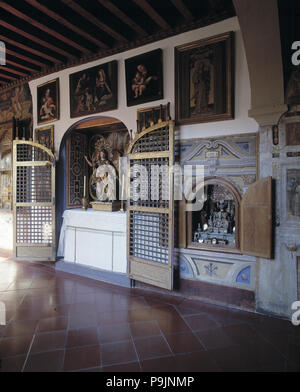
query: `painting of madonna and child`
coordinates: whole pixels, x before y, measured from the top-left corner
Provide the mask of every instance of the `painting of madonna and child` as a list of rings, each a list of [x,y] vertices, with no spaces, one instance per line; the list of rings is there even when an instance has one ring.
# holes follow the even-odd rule
[[[127,106],[132,106],[156,100],[163,99],[163,84],[162,61],[162,49],[158,49],[138,56],[136,56],[125,60],[126,80]]]
[[[74,73],[69,76],[70,82],[70,115],[72,118],[101,112],[116,109],[117,107],[117,61],[114,61],[103,64]]]

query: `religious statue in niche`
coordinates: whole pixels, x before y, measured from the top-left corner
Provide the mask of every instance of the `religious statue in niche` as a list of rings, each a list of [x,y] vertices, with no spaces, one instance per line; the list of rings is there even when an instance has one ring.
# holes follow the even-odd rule
[[[193,225],[194,229],[192,242],[202,244],[209,244],[235,247],[235,205],[233,197],[229,191],[223,186],[215,184],[205,186],[204,192],[205,194],[205,201],[201,212],[193,212]]]
[[[118,201],[118,160],[121,155],[120,152],[113,150],[105,137],[101,135],[98,135],[94,146],[94,150],[90,161],[85,154],[85,159],[87,163],[92,169],[92,173],[89,180],[89,191],[90,197],[95,201],[91,203],[94,209],[99,210],[112,211],[118,209],[120,204]]]
[[[108,152],[104,149],[99,150],[101,151],[97,151],[92,162],[91,163],[85,155],[85,158],[89,166],[93,168],[93,173],[90,180],[91,188],[91,197],[94,198],[96,194],[96,200],[103,202],[112,201],[116,199],[116,170],[112,163],[108,158]]]

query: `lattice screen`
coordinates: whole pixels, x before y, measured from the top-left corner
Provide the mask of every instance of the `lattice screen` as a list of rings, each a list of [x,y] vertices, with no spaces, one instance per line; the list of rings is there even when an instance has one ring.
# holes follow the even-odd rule
[[[54,186],[55,182],[54,171],[54,157],[51,151],[39,144],[27,141],[21,141],[15,140],[13,146],[13,169],[14,187],[13,191],[14,197],[14,254],[15,258],[24,257],[35,260],[55,260],[55,225]]]
[[[172,289],[173,283],[173,267],[172,263],[173,255],[173,177],[169,168],[173,163],[173,123],[169,121],[160,123],[145,130],[136,136],[129,148],[130,172],[130,180],[128,210],[128,274],[130,278],[161,287]]]
[[[68,164],[67,179],[67,207],[75,207],[81,206],[83,196],[84,188],[84,177],[87,173],[86,172],[86,166],[84,156],[86,153],[86,137],[84,134],[76,133],[72,133],[68,139],[67,148],[67,160]]]

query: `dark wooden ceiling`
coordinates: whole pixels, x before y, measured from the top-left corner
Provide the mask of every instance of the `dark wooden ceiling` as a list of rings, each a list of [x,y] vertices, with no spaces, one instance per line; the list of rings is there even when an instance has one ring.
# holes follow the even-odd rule
[[[235,11],[231,0],[81,0],[6,0],[0,2],[0,41],[4,41],[6,48],[6,65],[0,67],[0,89],[8,86],[17,84],[21,79],[29,80],[60,69],[106,56],[155,41],[173,35],[222,20],[235,15]]]

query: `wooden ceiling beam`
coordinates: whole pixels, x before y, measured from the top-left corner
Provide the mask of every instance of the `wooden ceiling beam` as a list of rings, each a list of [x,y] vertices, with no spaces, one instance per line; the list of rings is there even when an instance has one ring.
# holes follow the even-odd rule
[[[159,13],[155,11],[153,7],[145,0],[132,0],[155,22],[155,23],[163,29],[166,30],[170,28],[170,25],[163,19]]]
[[[3,78],[9,80],[16,80],[19,78],[10,76],[0,73],[0,78]]]
[[[82,36],[86,39],[93,43],[98,47],[106,49],[109,46],[104,43],[98,39],[92,36],[78,27],[74,25],[64,18],[55,12],[51,10],[47,7],[39,3],[35,0],[24,0],[28,3],[33,7],[37,8],[37,9],[69,29]]]
[[[42,68],[46,67],[46,65],[42,63],[41,62],[30,58],[26,56],[20,54],[14,51],[7,49],[6,50],[6,54],[11,55],[11,56],[19,58],[25,61],[36,65]]]
[[[108,0],[98,0],[98,1],[101,5],[107,9],[118,18],[128,25],[131,28],[138,34],[142,36],[148,35],[147,34],[147,32],[141,27],[132,19],[122,11],[110,1]]]
[[[12,25],[7,23],[2,20],[0,20],[0,25],[1,25],[7,29],[27,38],[32,41],[37,43],[38,44],[51,50],[56,53],[58,53],[67,58],[73,60],[75,59],[75,56],[74,56],[62,49],[58,47],[53,45],[50,43],[43,40]]]
[[[194,19],[194,17],[190,10],[187,7],[183,2],[182,0],[171,0],[172,3],[176,8],[183,16],[187,21],[190,20]]]
[[[76,3],[72,0],[61,0],[61,1],[80,15],[85,18],[91,23],[92,23],[111,36],[117,40],[117,41],[126,42],[128,41],[125,37],[118,33],[114,30],[99,20],[99,19]]]
[[[17,63],[6,58],[6,63],[12,65],[21,69],[27,70],[28,71],[32,73],[38,72],[38,70],[28,67],[22,64]]]
[[[27,74],[10,68],[7,68],[7,66],[0,66],[0,71],[5,71],[9,73],[11,73],[22,77],[26,77],[30,75]]]
[[[3,42],[8,43],[14,46],[18,47],[23,50],[31,53],[37,56],[45,59],[53,63],[61,63],[63,62],[55,58],[44,53],[34,49],[26,45],[24,45],[14,40],[12,40],[0,34],[0,38]]]
[[[0,7],[17,17],[22,19],[28,23],[45,32],[46,33],[63,42],[70,46],[75,48],[81,52],[87,54],[91,53],[90,52],[87,48],[85,48],[64,36],[48,27],[42,24],[21,12],[9,5],[2,1],[0,1]]]

